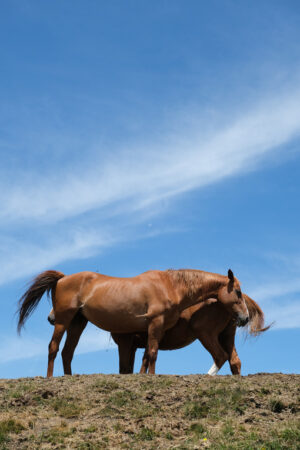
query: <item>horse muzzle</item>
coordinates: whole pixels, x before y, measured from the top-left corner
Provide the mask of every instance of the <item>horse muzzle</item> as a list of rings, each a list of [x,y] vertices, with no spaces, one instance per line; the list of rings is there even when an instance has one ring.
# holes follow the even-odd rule
[[[47,319],[50,324],[54,326],[55,324],[55,318],[52,317],[54,316],[49,315]]]
[[[249,322],[249,318],[248,316],[244,317],[242,317],[238,316],[236,320],[236,322],[238,327],[243,327]]]

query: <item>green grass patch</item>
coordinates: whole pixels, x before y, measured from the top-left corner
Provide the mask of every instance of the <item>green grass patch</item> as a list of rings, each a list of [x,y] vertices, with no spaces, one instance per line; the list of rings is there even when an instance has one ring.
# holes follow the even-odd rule
[[[197,436],[203,436],[206,431],[206,428],[200,423],[193,423],[190,427],[189,432],[191,432]]]
[[[97,389],[99,391],[110,391],[115,390],[120,388],[120,386],[117,382],[108,380],[107,379],[105,380],[98,380],[94,383],[93,387]]]
[[[205,418],[207,417],[209,413],[209,409],[208,405],[199,403],[200,402],[191,402],[187,404],[186,403],[185,411],[185,415],[187,418],[194,419]]]
[[[169,432],[168,431],[165,435],[166,439],[169,440],[174,440],[174,439],[173,435]]]
[[[140,432],[135,435],[136,439],[139,440],[146,441],[150,441],[154,439],[154,438],[158,436],[158,433],[154,431],[154,430],[147,427],[143,427]]]
[[[281,400],[271,399],[270,404],[270,408],[272,412],[277,413],[281,413],[285,407],[285,406]]]
[[[124,390],[122,391],[118,391],[114,393],[106,399],[106,402],[114,406],[118,407],[122,407],[129,404],[137,399],[137,395],[134,393],[128,390]]]
[[[79,404],[74,402],[72,398],[56,398],[51,401],[51,405],[54,410],[55,411],[62,417],[66,418],[66,419],[79,417],[78,416],[82,413],[82,408]]]
[[[84,431],[84,433],[93,433],[97,431],[97,427],[93,425],[90,426],[82,431]]]
[[[8,435],[11,434],[18,434],[23,430],[26,428],[21,424],[12,419],[8,419],[10,420],[5,420],[0,422],[0,443],[3,443],[8,440]]]

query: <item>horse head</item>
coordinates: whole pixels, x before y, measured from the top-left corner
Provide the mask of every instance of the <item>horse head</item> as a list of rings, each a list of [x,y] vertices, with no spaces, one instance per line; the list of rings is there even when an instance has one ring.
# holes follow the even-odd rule
[[[225,286],[221,287],[218,293],[218,300],[222,303],[226,310],[230,312],[236,320],[238,326],[244,326],[248,323],[249,319],[249,313],[244,299],[241,290],[239,281],[234,276],[233,272],[229,268],[228,273],[228,280]]]

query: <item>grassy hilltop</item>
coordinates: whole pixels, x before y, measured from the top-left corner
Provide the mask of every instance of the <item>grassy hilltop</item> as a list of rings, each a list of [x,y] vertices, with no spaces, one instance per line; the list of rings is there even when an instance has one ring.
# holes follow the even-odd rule
[[[183,449],[212,448],[223,449],[300,449],[299,411],[300,395],[300,375],[259,374],[245,377],[222,376],[213,378],[208,376],[175,376],[105,375],[69,376],[50,379],[39,377],[14,380],[0,380],[0,449],[17,449],[58,448],[83,449],[118,448],[139,449],[143,448],[164,449],[172,448]]]

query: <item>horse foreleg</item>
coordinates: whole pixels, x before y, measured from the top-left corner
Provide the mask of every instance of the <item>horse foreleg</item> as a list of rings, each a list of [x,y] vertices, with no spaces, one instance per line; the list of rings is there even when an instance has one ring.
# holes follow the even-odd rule
[[[238,356],[235,346],[234,342],[235,340],[236,326],[235,324],[231,324],[220,334],[219,339],[220,343],[224,350],[228,353],[229,357],[229,362],[232,374],[235,375],[240,375],[241,371],[241,362]]]
[[[77,346],[79,339],[87,324],[87,320],[79,311],[73,319],[70,325],[67,330],[67,336],[66,341],[64,347],[62,351],[62,356],[64,371],[64,375],[71,375],[72,373],[71,368],[71,364],[76,346]]]
[[[236,350],[236,348],[234,347],[231,354],[229,361],[230,366],[232,374],[235,375],[240,375],[241,373],[241,362]]]
[[[134,336],[130,334],[131,335],[123,334],[114,334],[114,340],[118,343],[119,361],[119,374],[126,374],[133,373],[134,360],[136,348],[134,344]]]
[[[219,342],[217,335],[211,336],[213,335],[203,334],[197,337],[203,345],[211,354],[214,360],[214,364],[208,372],[209,375],[216,375],[223,365],[228,359],[228,354],[222,347]]]
[[[137,347],[133,345],[132,349],[131,350],[129,361],[129,372],[127,373],[133,373],[134,369],[135,356]]]
[[[160,341],[163,335],[164,316],[158,316],[151,320],[148,329],[148,343],[147,347],[149,362],[149,374],[155,374],[155,368],[157,357],[158,350]]]

